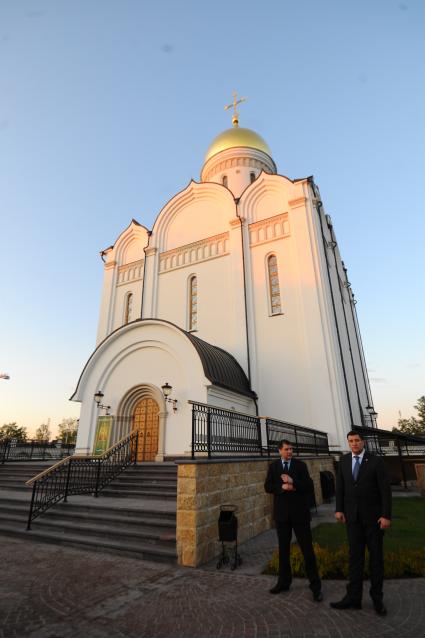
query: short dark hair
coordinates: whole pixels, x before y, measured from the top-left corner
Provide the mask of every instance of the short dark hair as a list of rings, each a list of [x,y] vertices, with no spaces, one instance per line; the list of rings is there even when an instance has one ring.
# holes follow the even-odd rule
[[[293,443],[287,439],[283,439],[278,442],[278,448],[281,449],[284,445],[288,445],[292,447],[293,447]]]
[[[360,432],[352,430],[350,431],[349,431],[347,435],[347,440],[349,436],[358,436],[361,440],[365,440],[364,439],[363,435]]]

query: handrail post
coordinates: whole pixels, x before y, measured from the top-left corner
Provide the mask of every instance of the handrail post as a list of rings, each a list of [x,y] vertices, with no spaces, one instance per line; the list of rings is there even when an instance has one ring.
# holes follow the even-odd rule
[[[101,468],[102,459],[98,459],[97,462],[96,480],[94,496],[97,498],[98,497],[99,487],[100,472]]]
[[[27,527],[27,531],[31,529],[31,524],[33,508],[35,497],[35,496],[37,481],[35,481],[33,485],[33,487],[31,501],[30,507],[28,520]]]
[[[195,404],[193,404],[192,407],[192,443],[191,458],[194,459],[195,455],[195,408]]]
[[[71,470],[71,459],[69,459],[68,466],[67,476],[66,481],[64,497],[64,502],[67,502],[68,493],[69,489],[70,476]]]
[[[136,435],[133,440],[134,442],[134,460],[133,464],[136,465],[137,463],[137,458],[138,444],[139,432],[140,431],[136,430]]]
[[[259,441],[260,455],[263,456],[262,436],[261,423],[261,418],[257,417],[258,435]]]
[[[294,427],[295,442],[296,452],[297,456],[299,456],[299,447],[298,442],[297,427]]]
[[[400,444],[399,437],[396,437],[398,452],[401,469],[403,484],[404,482],[404,489],[407,489],[407,483],[405,469],[403,460],[403,456]]]
[[[207,446],[208,458],[211,459],[211,419],[210,408],[207,408]]]
[[[269,420],[270,419],[266,418],[266,432],[267,448],[268,458],[270,458],[270,447],[269,428]]]

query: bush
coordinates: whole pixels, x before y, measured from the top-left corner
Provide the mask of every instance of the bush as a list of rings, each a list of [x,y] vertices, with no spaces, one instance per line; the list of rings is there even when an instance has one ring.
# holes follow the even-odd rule
[[[405,549],[398,552],[385,552],[384,557],[384,570],[386,578],[425,577],[425,548],[417,550],[409,550]],[[349,559],[348,545],[344,544],[333,550],[313,543],[320,575],[324,579],[347,579]],[[303,558],[301,551],[298,544],[291,544],[291,561],[293,577],[306,577]],[[278,575],[278,553],[276,549],[271,559],[267,564],[264,573]],[[369,573],[368,556],[366,551],[365,576],[368,579]]]

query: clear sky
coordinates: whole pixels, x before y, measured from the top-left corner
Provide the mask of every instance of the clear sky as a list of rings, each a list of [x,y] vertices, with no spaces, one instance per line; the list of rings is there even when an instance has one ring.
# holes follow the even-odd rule
[[[0,217],[1,257],[0,298],[0,370],[12,378],[0,381],[0,424],[14,420],[32,430],[50,416],[53,424],[79,413],[79,405],[68,401],[83,366],[94,347],[103,270],[98,251],[112,244],[133,217],[150,228],[162,205],[199,175],[205,150],[213,138],[231,123],[222,106],[231,101],[233,88],[250,100],[241,108],[240,125],[255,129],[267,140],[280,173],[293,178],[315,175],[327,213],[332,216],[340,247],[358,303],[357,307],[374,399],[381,427],[395,426],[399,412],[410,417],[417,398],[425,393],[424,282],[424,115],[425,3],[421,0],[277,0],[188,1],[98,0],[2,0],[0,7]]]

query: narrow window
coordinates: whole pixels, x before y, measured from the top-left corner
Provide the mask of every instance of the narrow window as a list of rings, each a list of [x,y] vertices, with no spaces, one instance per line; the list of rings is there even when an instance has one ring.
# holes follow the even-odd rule
[[[222,182],[223,186],[227,187],[228,185],[228,179],[227,175],[223,175],[222,178]]]
[[[132,311],[133,295],[132,293],[128,293],[125,299],[124,320],[124,324],[130,323]]]
[[[281,313],[281,304],[280,291],[278,269],[277,260],[276,255],[270,255],[267,260],[268,272],[269,289],[270,297],[270,311],[272,315],[279,314]]]
[[[197,320],[198,316],[197,311],[197,276],[192,276],[189,281],[189,330],[197,330]]]
[[[250,182],[253,183],[255,181],[256,177],[254,172],[251,172],[250,175]]]

